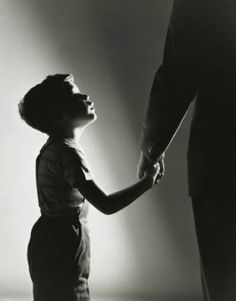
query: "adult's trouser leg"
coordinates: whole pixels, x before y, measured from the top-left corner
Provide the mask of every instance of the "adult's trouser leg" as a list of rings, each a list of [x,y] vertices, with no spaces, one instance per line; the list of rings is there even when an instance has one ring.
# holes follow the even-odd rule
[[[193,210],[198,243],[200,256],[202,281],[204,301],[232,301],[236,300],[236,202],[217,197],[213,198],[202,198],[192,198]]]

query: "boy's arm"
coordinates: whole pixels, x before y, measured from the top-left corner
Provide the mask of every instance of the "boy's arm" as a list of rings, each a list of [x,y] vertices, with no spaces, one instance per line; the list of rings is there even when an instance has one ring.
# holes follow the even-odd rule
[[[146,173],[144,177],[140,180],[134,184],[126,188],[108,195],[92,180],[87,181],[81,184],[81,182],[76,185],[85,198],[95,207],[100,211],[105,214],[111,214],[115,213],[129,205],[138,198],[145,192],[152,187],[155,182],[156,175],[158,174],[158,168],[154,166],[153,174],[148,174]]]

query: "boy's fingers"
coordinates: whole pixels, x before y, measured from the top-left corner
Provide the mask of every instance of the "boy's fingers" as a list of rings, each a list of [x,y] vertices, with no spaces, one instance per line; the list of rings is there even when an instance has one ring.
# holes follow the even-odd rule
[[[144,176],[144,172],[139,169],[137,173],[137,178],[140,179]]]
[[[140,179],[144,176],[145,170],[146,170],[148,166],[147,161],[145,157],[142,152],[141,152],[137,166],[137,175],[138,179]]]
[[[137,171],[137,178],[140,179],[145,175],[145,171],[143,167],[144,166],[138,166]]]

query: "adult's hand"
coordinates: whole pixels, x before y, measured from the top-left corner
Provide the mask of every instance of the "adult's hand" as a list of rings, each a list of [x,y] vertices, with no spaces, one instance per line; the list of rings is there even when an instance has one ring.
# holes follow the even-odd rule
[[[165,168],[164,157],[164,153],[162,156],[158,161],[160,169],[156,179],[156,183],[159,182],[164,175],[165,173]]]
[[[160,182],[159,181],[163,176],[165,171],[164,158],[164,154],[159,160],[155,161],[152,161],[147,158],[146,157],[143,152],[141,152],[139,160],[137,166],[137,178],[140,179],[144,176],[146,170],[152,166],[157,163],[159,163],[160,168],[159,173],[156,179],[156,182]]]

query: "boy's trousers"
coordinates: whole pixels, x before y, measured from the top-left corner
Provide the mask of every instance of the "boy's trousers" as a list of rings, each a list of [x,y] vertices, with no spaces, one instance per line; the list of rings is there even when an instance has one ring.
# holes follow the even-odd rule
[[[78,215],[71,217],[51,217],[41,216],[34,225],[31,232],[31,236],[28,248],[28,261],[30,274],[33,284],[33,289],[34,301],[90,301],[89,295],[88,280],[90,264],[90,246],[87,226],[80,222]]]
[[[200,255],[203,292],[204,297],[204,301],[231,301],[236,300],[236,201],[230,200],[230,201],[221,197],[212,197],[210,198],[198,197],[192,199],[194,217]]]

